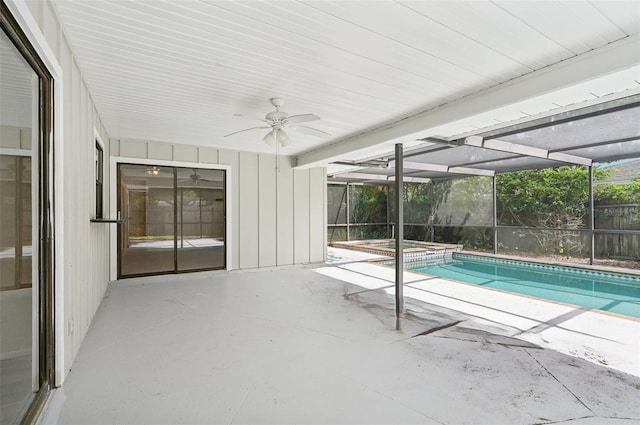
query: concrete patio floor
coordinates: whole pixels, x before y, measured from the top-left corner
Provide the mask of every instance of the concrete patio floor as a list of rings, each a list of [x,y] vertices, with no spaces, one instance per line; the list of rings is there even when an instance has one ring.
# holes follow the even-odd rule
[[[584,424],[636,424],[640,422],[640,378],[494,332],[492,323],[456,310],[408,299],[402,331],[395,331],[393,297],[381,290],[371,290],[313,271],[311,267],[294,267],[274,270],[200,273],[184,275],[130,279],[111,284],[63,387],[55,391],[41,423],[74,424],[290,424],[410,424],[538,424],[553,423]]]

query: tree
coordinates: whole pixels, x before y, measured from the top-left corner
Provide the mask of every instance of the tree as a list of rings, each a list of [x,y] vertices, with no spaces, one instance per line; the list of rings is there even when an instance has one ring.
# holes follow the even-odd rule
[[[386,223],[387,219],[387,190],[385,186],[380,185],[376,186],[370,185],[352,185],[350,189],[350,222],[355,223]]]
[[[582,247],[579,236],[575,229],[585,228],[585,217],[587,213],[589,194],[589,176],[588,169],[576,166],[563,166],[552,169],[529,170],[499,174],[497,178],[498,225],[542,228],[542,230],[525,229],[519,232],[523,235],[529,235],[535,237],[544,252],[553,252],[568,255],[572,252],[578,252]],[[607,176],[611,171],[594,168],[594,179],[598,180]]]
[[[631,183],[621,184],[605,184],[595,187],[594,192],[594,200],[601,204],[610,203],[614,204],[635,203],[640,203],[640,176],[632,179]]]

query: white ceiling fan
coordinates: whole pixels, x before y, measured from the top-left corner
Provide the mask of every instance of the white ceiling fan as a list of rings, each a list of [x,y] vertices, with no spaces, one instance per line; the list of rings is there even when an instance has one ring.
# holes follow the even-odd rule
[[[181,186],[185,186],[189,185],[194,186],[200,186],[201,183],[207,184],[208,183],[212,183],[215,181],[204,178],[199,174],[198,175],[197,169],[193,168],[193,174],[190,174],[187,178],[179,180],[178,182]]]
[[[281,146],[286,147],[292,142],[284,129],[292,129],[311,136],[320,137],[326,137],[331,135],[329,133],[313,128],[305,126],[299,124],[320,119],[316,114],[309,114],[289,115],[279,109],[284,106],[284,99],[275,97],[270,99],[271,104],[277,109],[266,114],[264,119],[248,117],[237,114],[233,116],[244,118],[266,122],[267,125],[248,128],[225,135],[224,138],[245,132],[260,129],[271,129],[263,138],[263,141],[272,147],[276,142]]]

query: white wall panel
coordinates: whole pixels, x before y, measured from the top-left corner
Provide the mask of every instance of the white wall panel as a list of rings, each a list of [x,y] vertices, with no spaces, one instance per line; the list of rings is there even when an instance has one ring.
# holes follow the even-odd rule
[[[70,89],[70,96],[65,106],[64,115],[70,118],[69,125],[65,127],[65,155],[63,159],[66,164],[74,164],[74,166],[64,167],[65,195],[64,227],[65,231],[64,239],[65,263],[65,285],[69,285],[70,298],[69,303],[69,308],[65,309],[66,320],[65,327],[71,338],[71,347],[65,347],[65,351],[70,349],[72,358],[77,354],[82,338],[82,317],[80,313],[83,307],[82,290],[82,278],[79,263],[84,260],[80,255],[77,245],[76,235],[77,231],[76,224],[81,219],[77,206],[80,201],[81,190],[72,187],[72,182],[78,182],[77,167],[81,160],[78,150],[79,140],[79,131],[80,81],[79,71],[71,55],[69,66],[64,72],[72,75],[69,83]]]
[[[93,296],[93,300],[96,310],[100,304],[109,280],[103,278],[103,276],[109,276],[110,253],[109,248],[109,235],[112,225],[91,225],[90,229],[92,241],[91,244],[94,250],[94,257],[96,262],[92,270],[91,282],[95,282],[95,290]],[[99,138],[103,151],[104,162],[103,185],[103,215],[109,218],[109,198],[108,198],[110,186],[109,171],[109,162],[110,148],[108,136],[100,122],[99,116],[94,105],[90,102],[92,106],[90,111],[91,117],[90,121],[89,134],[94,142]],[[95,200],[93,201],[91,215],[95,216]],[[95,178],[95,170],[92,169],[91,178]]]
[[[120,140],[118,139],[112,139],[107,143],[109,144],[110,154],[112,156],[121,156],[120,147]]]
[[[63,126],[64,138],[63,142],[65,150],[72,149],[71,124],[71,100],[73,81],[72,76],[70,71],[72,67],[72,55],[69,47],[66,41],[61,43],[60,56],[60,64],[63,70]],[[64,333],[64,359],[65,371],[68,370],[76,353],[74,333],[72,331],[71,322],[74,316],[74,309],[76,304],[75,295],[75,286],[73,281],[68,279],[64,284],[63,296],[64,298],[64,321],[63,325]],[[67,193],[64,199],[65,226],[67,225],[69,216],[72,212],[66,212],[70,205],[70,198],[74,195],[71,193]],[[70,238],[65,235],[56,235],[63,238],[64,250],[67,257],[71,256],[70,248],[71,242]],[[65,170],[63,170],[65,182],[67,182],[71,172],[65,166]],[[71,269],[65,264],[64,269],[65,276],[72,271]],[[65,258],[67,264],[69,260]]]
[[[325,238],[326,222],[326,204],[324,200],[326,185],[326,178],[324,168],[317,167],[309,170],[309,254],[309,262],[322,262],[325,260],[324,255],[326,236]]]
[[[239,214],[240,226],[239,241],[240,251],[239,268],[254,268],[259,266],[259,243],[258,239],[259,235],[258,202],[258,155],[246,152],[240,152],[239,157]]]
[[[148,158],[163,160],[173,160],[173,148],[171,144],[162,143],[154,142],[148,142]]]
[[[174,149],[173,158],[175,161],[194,162],[198,162],[198,148],[194,146],[174,145]]]
[[[232,250],[231,269],[239,269],[240,249],[239,239],[240,235],[239,204],[239,152],[220,150],[219,155],[219,163],[222,165],[227,165],[231,166],[231,170],[227,173],[227,179],[231,179],[232,194],[227,194],[227,211],[231,210],[232,214],[228,216],[228,220],[231,220],[231,235],[227,235],[227,239],[232,241]]]
[[[48,2],[42,2],[43,12],[43,32],[46,38],[49,43],[51,48],[57,59],[60,58],[59,54],[60,44],[59,29],[60,25],[59,24],[56,16],[52,8],[52,4]]]
[[[309,205],[309,169],[305,170],[293,170],[294,180],[294,261],[296,264],[309,262],[309,244],[310,240],[309,213],[310,212]]]
[[[43,25],[43,12],[44,2],[41,0],[26,0],[25,2],[29,8],[33,16],[42,31]]]
[[[143,141],[133,140],[120,140],[120,155],[125,157],[142,158],[147,158],[147,142]]]
[[[81,254],[91,252],[88,248],[88,228],[90,224],[89,220],[91,217],[87,204],[93,197],[86,196],[86,185],[81,185],[85,187],[77,188],[79,195],[79,204],[75,206],[79,211],[78,221],[75,224],[75,234],[82,236],[75,242],[76,248],[80,251],[77,253],[78,259],[83,257],[87,254]],[[80,307],[81,327],[80,329],[83,336],[88,328],[93,314],[91,302],[91,297],[92,285],[88,283],[89,278],[88,267],[90,262],[86,257],[77,263],[79,288],[82,294],[81,303],[84,304]],[[91,159],[91,164],[93,158],[89,156],[87,146],[92,144],[91,139],[87,140],[87,98],[86,87],[84,86],[81,73],[79,71],[79,108],[80,114],[76,116],[80,118],[78,124],[78,139],[75,145],[77,152],[81,158]],[[94,187],[95,183],[94,179],[88,180],[88,168],[84,161],[75,168],[76,178],[75,182],[92,182]],[[88,311],[92,311],[91,315]]]
[[[277,230],[277,265],[288,265],[294,263],[294,219],[293,196],[293,180],[292,157],[280,157],[279,170],[276,175],[277,183],[277,214],[276,218]]]
[[[200,147],[198,150],[198,162],[203,163],[218,164],[219,162],[218,154],[218,150],[210,148],[206,148]]]
[[[278,236],[277,221],[277,210],[276,206],[277,194],[276,169],[276,158],[272,155],[259,155],[258,164],[259,169],[258,194],[258,204],[259,232],[258,236],[259,256],[259,267],[275,266],[277,262],[277,240]]]

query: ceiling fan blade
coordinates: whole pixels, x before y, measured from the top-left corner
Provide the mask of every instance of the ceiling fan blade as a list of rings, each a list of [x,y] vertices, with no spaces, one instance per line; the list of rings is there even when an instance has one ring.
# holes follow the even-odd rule
[[[260,129],[270,129],[273,127],[269,126],[261,126],[257,127],[254,127],[245,129],[228,134],[222,137],[227,137],[241,133],[253,130]]]
[[[317,137],[327,137],[331,136],[331,134],[314,128],[303,126],[298,125],[296,126],[291,127],[292,130],[312,136]]]
[[[270,124],[270,122],[263,118],[257,117],[253,117],[240,114],[235,114],[233,115],[235,118],[244,119],[242,120],[260,121]]]
[[[294,115],[287,117],[284,121],[288,124],[294,124],[313,121],[321,119],[316,115],[314,114],[300,114],[298,115]]]

